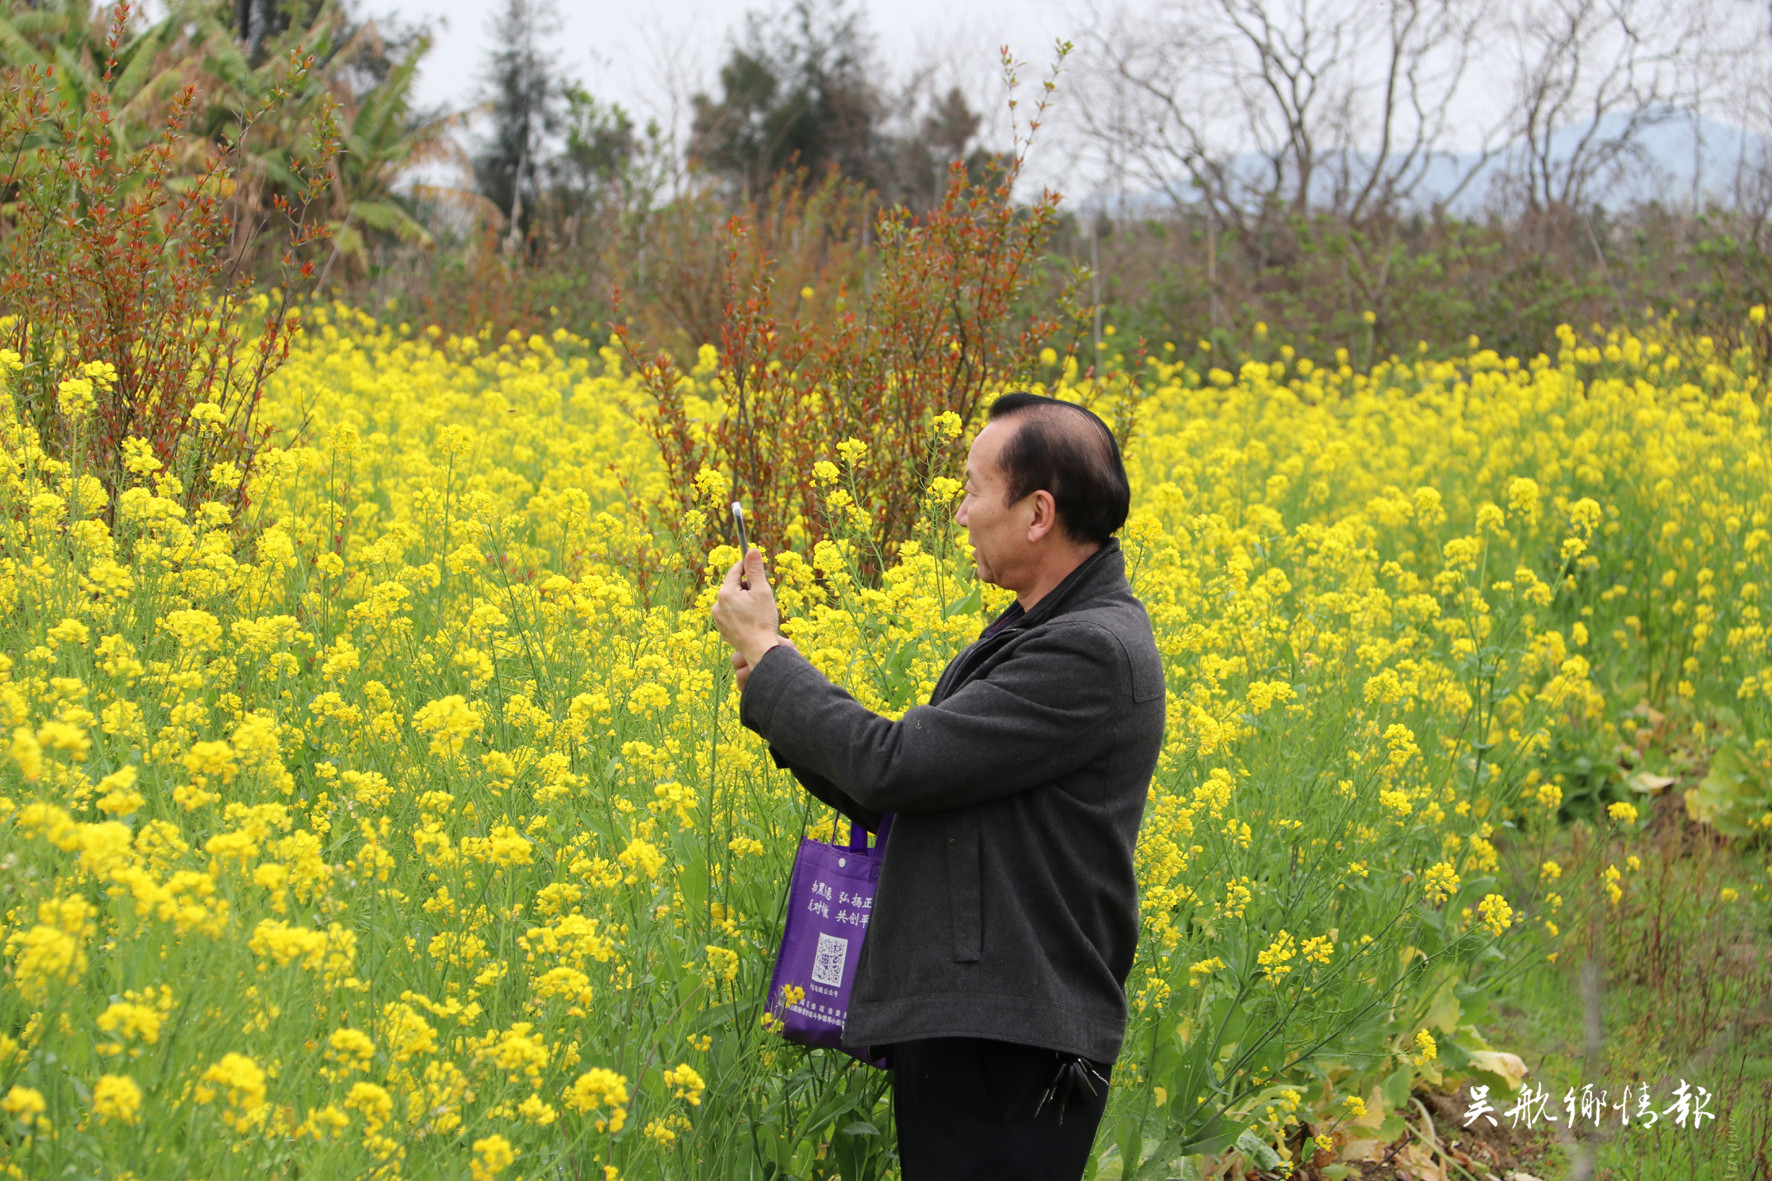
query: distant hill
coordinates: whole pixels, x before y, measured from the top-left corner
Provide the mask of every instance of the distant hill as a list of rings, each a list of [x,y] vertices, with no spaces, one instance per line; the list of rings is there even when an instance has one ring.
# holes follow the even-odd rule
[[[1653,201],[1682,208],[1691,206],[1696,191],[1699,206],[1734,204],[1738,174],[1772,162],[1772,137],[1756,135],[1734,125],[1684,113],[1674,113],[1636,132],[1634,150],[1620,157],[1588,186],[1588,197],[1605,208],[1618,210]],[[1441,205],[1460,216],[1474,216],[1506,199],[1505,180],[1525,161],[1524,141],[1516,141],[1482,163],[1478,153],[1453,153],[1439,156],[1426,168],[1408,206],[1425,210]],[[1143,192],[1093,196],[1077,203],[1081,210],[1119,210],[1136,215],[1157,213],[1168,207],[1168,195],[1154,189]],[[1589,128],[1585,124],[1562,128],[1552,135],[1552,161],[1565,167]],[[1593,138],[1597,143],[1616,138],[1626,127],[1623,115],[1601,119]],[[1231,165],[1236,172],[1253,177],[1266,173],[1266,161],[1252,153],[1238,157]],[[1313,197],[1326,206],[1332,194],[1329,177],[1313,185]]]
[[[1691,205],[1696,191],[1699,206],[1733,203],[1738,175],[1743,167],[1750,168],[1767,159],[1772,141],[1727,123],[1677,112],[1637,132],[1633,151],[1621,158],[1589,186],[1588,197],[1607,209],[1620,209],[1652,201],[1682,207]],[[1465,216],[1479,212],[1499,194],[1494,190],[1525,158],[1524,144],[1517,142],[1487,161],[1448,208]],[[1424,208],[1443,203],[1480,158],[1473,154],[1437,159],[1424,176],[1413,203]],[[1553,163],[1566,165],[1589,127],[1585,125],[1563,127],[1551,136]],[[1623,115],[1601,119],[1593,138],[1596,143],[1615,138],[1626,128]]]

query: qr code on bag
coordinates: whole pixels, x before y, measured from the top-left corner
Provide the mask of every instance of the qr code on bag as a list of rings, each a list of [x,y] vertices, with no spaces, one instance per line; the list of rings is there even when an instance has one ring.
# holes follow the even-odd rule
[[[821,932],[819,936],[815,962],[811,974],[813,982],[832,987],[840,987],[848,948],[848,939]]]

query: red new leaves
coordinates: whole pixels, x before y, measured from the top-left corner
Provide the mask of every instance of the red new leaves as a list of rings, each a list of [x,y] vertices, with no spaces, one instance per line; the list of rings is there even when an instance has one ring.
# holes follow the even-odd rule
[[[325,111],[315,137],[317,159],[286,161],[294,199],[279,195],[270,206],[275,225],[240,224],[236,196],[240,143],[304,81],[312,61],[292,57],[283,82],[269,89],[219,143],[193,138],[186,131],[207,97],[195,76],[171,95],[157,121],[160,133],[138,146],[122,141],[112,107],[119,96],[141,103],[155,96],[132,88],[133,58],[154,48],[130,37],[127,5],[113,13],[102,83],[88,87],[60,86],[51,68],[5,70],[0,88],[0,181],[8,201],[0,220],[0,304],[11,319],[0,324],[0,343],[19,352],[25,367],[13,380],[15,402],[50,451],[99,476],[113,491],[123,483],[122,440],[132,436],[147,440],[190,506],[212,499],[239,508],[245,480],[270,431],[257,415],[264,385],[286,354],[297,322],[288,281],[304,271],[296,259],[324,232],[324,220],[306,218],[307,205],[324,192],[337,136]],[[286,238],[280,286],[256,295],[242,261],[247,246],[268,228]],[[56,396],[59,382],[100,361],[115,375],[101,382],[90,410],[71,420]]]
[[[724,230],[722,267],[725,296],[717,352],[718,413],[710,423],[692,420],[682,373],[665,354],[642,355],[624,327],[617,330],[657,408],[648,421],[680,497],[680,510],[713,510],[712,497],[694,478],[705,468],[719,470],[754,511],[757,541],[767,549],[816,544],[823,531],[812,467],[850,437],[869,445],[858,466],[874,539],[883,555],[910,534],[921,501],[933,418],[953,411],[969,429],[993,396],[1027,377],[1041,344],[1060,327],[1060,319],[1032,297],[1059,199],[1049,191],[1024,208],[1009,200],[1020,158],[976,178],[955,163],[942,202],[923,217],[899,208],[881,210],[863,225],[864,278],[858,289],[843,283],[834,293],[778,291],[776,263],[766,244],[831,230],[823,215],[840,200],[845,181],[789,190],[768,213],[774,223],[762,234],[755,213],[733,217]],[[957,468],[961,440],[948,442],[937,459]],[[716,516],[710,516],[709,546],[719,540]]]

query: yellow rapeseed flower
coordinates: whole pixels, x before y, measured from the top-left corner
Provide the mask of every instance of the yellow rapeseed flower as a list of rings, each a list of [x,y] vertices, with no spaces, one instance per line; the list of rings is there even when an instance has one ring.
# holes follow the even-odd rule
[[[138,1085],[129,1077],[110,1074],[104,1074],[94,1084],[91,1094],[91,1106],[94,1114],[103,1120],[112,1120],[127,1124],[137,1123],[141,1117],[142,1094]]]

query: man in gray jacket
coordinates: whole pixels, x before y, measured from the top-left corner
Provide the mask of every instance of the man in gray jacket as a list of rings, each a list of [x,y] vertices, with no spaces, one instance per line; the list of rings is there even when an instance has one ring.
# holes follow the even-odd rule
[[[906,1181],[946,1178],[1078,1178],[1086,1164],[1128,1018],[1125,991],[1140,926],[1132,852],[1161,743],[1165,714],[1163,672],[1147,614],[1128,586],[1116,533],[1129,511],[1129,487],[1115,439],[1098,417],[1074,405],[1027,393],[998,398],[970,450],[957,522],[967,528],[980,579],[1015,591],[1017,600],[947,667],[930,700],[895,721],[873,714],[821,674],[783,636],[759,550],[750,550],[728,573],[712,613],[739,673],[742,722],[770,742],[772,756],[811,792],[872,832],[892,814],[871,923],[860,954],[844,1031],[844,1044],[884,1050],[891,1064],[901,1164]]]

